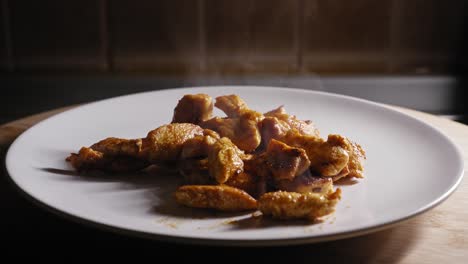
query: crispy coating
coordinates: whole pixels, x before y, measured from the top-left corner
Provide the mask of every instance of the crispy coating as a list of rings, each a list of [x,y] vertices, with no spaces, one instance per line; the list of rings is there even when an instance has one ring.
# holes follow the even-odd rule
[[[90,148],[108,155],[114,155],[112,156],[121,155],[125,155],[134,157],[138,157],[141,151],[142,141],[141,139],[125,139],[110,137],[93,144]]]
[[[226,96],[221,96],[216,98],[215,106],[224,111],[228,117],[226,118],[215,117],[200,124],[203,128],[212,129],[220,134],[220,136],[229,138],[242,150],[248,152],[252,152],[261,144],[261,136],[259,127],[259,123],[263,120],[264,116],[259,112],[249,109],[245,102],[236,95],[228,95]]]
[[[142,139],[142,145],[141,156],[145,159],[152,163],[155,163],[167,161],[174,161],[179,159],[184,143],[190,139],[198,135],[203,135],[203,129],[197,125],[186,123],[175,123],[161,126],[156,129],[149,132],[146,138]]]
[[[332,145],[339,146],[346,150],[349,156],[348,168],[349,172],[346,176],[350,177],[363,178],[364,162],[366,158],[364,150],[362,149],[360,145],[351,141],[347,138],[340,135],[329,135],[328,140]]]
[[[182,97],[175,108],[172,123],[189,123],[198,124],[206,120],[210,119],[212,114],[213,108],[213,100],[209,95],[205,94],[189,94]]]
[[[308,120],[300,120],[294,115],[289,115],[283,106],[281,106],[264,114],[265,118],[269,117],[272,118],[276,118],[277,121],[288,128],[288,130],[296,130],[300,134],[306,135],[310,135],[318,137],[320,136],[319,131],[315,126],[312,121]]]
[[[266,163],[269,167],[271,171],[272,175],[275,180],[292,180],[297,176],[307,171],[311,163],[304,149],[299,148],[291,147],[286,144],[274,139],[269,142],[266,152]]]
[[[334,208],[341,197],[341,190],[338,188],[335,192],[331,192],[327,194],[307,193],[303,194],[291,192],[280,191],[267,193],[261,196],[258,202],[258,209],[265,215],[271,215],[271,217],[285,220],[290,219],[305,219],[314,220],[316,219],[334,212]]]
[[[224,137],[215,142],[209,149],[208,156],[209,172],[212,177],[219,183],[224,183],[233,175],[241,173],[243,169],[244,164],[242,160],[242,152],[228,138]]]
[[[82,147],[78,153],[72,153],[66,160],[79,172],[83,171],[92,170],[101,170],[113,172],[118,172],[137,171],[142,169],[149,165],[143,160],[131,156],[119,155],[114,155],[106,154],[88,147]]]
[[[282,141],[291,146],[303,148],[306,152],[311,162],[310,169],[314,172],[318,174],[318,176],[334,176],[339,174],[348,164],[349,158],[349,153],[342,147],[344,146],[337,145],[332,136],[330,141],[326,141],[318,137],[307,135],[302,135],[296,132],[292,131],[286,134],[282,139]]]
[[[261,137],[260,132],[258,126],[258,116],[250,112],[241,115],[241,117],[231,118],[223,118],[215,117],[200,124],[204,128],[213,130],[217,132],[220,136],[230,138],[234,144],[242,150],[248,152],[252,152],[260,145],[261,141]]]
[[[175,198],[178,203],[189,207],[202,208],[210,208],[225,211],[236,211],[256,209],[257,207],[257,202],[255,199],[245,192],[236,188],[231,187],[224,185],[186,185],[178,188],[175,194]]]
[[[232,118],[240,116],[243,113],[250,110],[244,100],[243,100],[238,96],[233,94],[231,95],[226,95],[217,97],[216,100],[215,106],[223,111],[227,116]]]
[[[264,214],[281,219],[316,219],[333,212],[336,204],[341,198],[341,189],[333,190],[333,182],[345,177],[363,178],[365,153],[361,146],[340,135],[329,135],[326,140],[321,138],[318,131],[311,121],[298,120],[296,116],[288,114],[282,106],[263,114],[253,110],[237,95],[217,96],[215,105],[211,96],[204,94],[193,94],[182,97],[175,108],[172,123],[157,128],[149,132],[145,138],[135,139],[106,138],[88,147],[81,148],[78,153],[72,153],[67,159],[77,171],[96,169],[114,172],[143,170],[148,171],[153,167],[171,169],[182,176],[186,185],[179,187],[175,193],[175,198],[178,203],[191,207],[208,208],[225,211],[234,211],[258,209]],[[224,118],[211,117],[214,105],[228,115]]]

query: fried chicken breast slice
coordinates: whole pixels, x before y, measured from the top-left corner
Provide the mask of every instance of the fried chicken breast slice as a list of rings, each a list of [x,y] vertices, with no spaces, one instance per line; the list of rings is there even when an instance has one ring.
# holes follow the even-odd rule
[[[284,106],[281,106],[268,112],[264,114],[265,118],[269,117],[274,118],[281,122],[288,127],[288,130],[295,130],[299,133],[305,135],[311,135],[319,137],[320,136],[319,131],[315,126],[312,121],[308,120],[299,120],[295,115],[291,115],[286,112]]]
[[[306,193],[302,194],[300,193],[280,191],[276,192],[270,192],[262,195],[258,201],[258,209],[265,215],[269,215],[275,218],[284,220],[293,219],[307,219],[312,221],[316,219],[332,213],[336,205],[341,198],[341,189],[338,188],[335,192],[331,192],[326,194],[310,193]]]
[[[121,172],[138,171],[145,168],[149,165],[146,161],[140,159],[133,156],[123,155],[116,155],[108,154],[86,147],[82,147],[78,153],[73,153],[68,157],[66,159],[78,172],[90,170],[101,170],[113,172]]]
[[[178,188],[175,194],[175,198],[178,203],[189,207],[202,208],[209,208],[224,211],[234,211],[251,210],[257,208],[257,201],[247,193],[236,188],[224,185],[186,185]]]
[[[311,163],[304,149],[289,146],[286,144],[274,139],[269,142],[266,152],[266,163],[270,170],[273,177],[275,181],[286,180],[292,180],[297,176],[302,174],[309,169]]]
[[[220,136],[229,138],[242,150],[248,152],[252,152],[261,144],[261,136],[259,127],[259,123],[263,120],[264,116],[259,112],[249,109],[245,102],[241,98],[236,95],[228,95],[222,96],[216,98],[215,106],[225,112],[228,117],[225,118],[215,117],[200,124],[204,128],[210,129],[218,132]]]
[[[215,106],[223,111],[228,117],[233,118],[238,117],[243,113],[247,111],[251,111],[248,107],[245,101],[238,96],[233,94],[231,95],[227,95],[216,97],[216,101]]]
[[[203,128],[213,130],[217,132],[220,136],[229,138],[237,146],[242,150],[248,152],[252,152],[260,145],[261,141],[261,137],[260,132],[258,126],[258,118],[259,118],[256,114],[249,112],[243,114],[239,117],[233,118],[224,118],[216,117],[206,121],[200,124]]]
[[[108,155],[123,155],[135,157],[138,157],[141,151],[142,143],[142,139],[125,139],[110,137],[93,144],[90,148]]]
[[[351,141],[347,138],[340,135],[329,135],[328,140],[329,143],[336,146],[339,146],[346,150],[349,156],[348,169],[349,173],[345,176],[350,177],[362,178],[364,177],[363,173],[364,169],[364,161],[366,158],[365,152],[360,145],[356,143]]]
[[[203,135],[203,129],[197,125],[189,123],[173,123],[158,127],[158,128],[149,132],[146,138],[142,139],[142,144],[140,156],[152,163],[155,163],[169,161],[174,161],[179,159],[183,147],[186,142],[194,137]]]
[[[329,136],[329,140],[326,141],[321,138],[313,136],[300,134],[295,131],[289,131],[282,139],[282,141],[291,146],[301,148],[305,150],[310,161],[311,161],[310,168],[313,172],[319,176],[327,176],[329,177],[337,175],[348,165],[349,155],[342,145],[337,144],[333,135]]]
[[[189,94],[183,96],[178,102],[177,106],[175,107],[173,116],[172,123],[189,123],[198,124],[206,120],[210,119],[212,114],[213,108],[213,100],[209,95],[205,94]]]
[[[244,164],[242,160],[243,152],[238,149],[236,145],[233,144],[229,138],[223,137],[218,140],[209,148],[208,155],[209,172],[212,177],[219,183],[225,183],[228,179],[234,175],[242,172]]]

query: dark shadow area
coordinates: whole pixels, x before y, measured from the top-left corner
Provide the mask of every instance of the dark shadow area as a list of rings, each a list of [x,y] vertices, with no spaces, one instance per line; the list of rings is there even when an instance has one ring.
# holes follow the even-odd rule
[[[120,190],[125,190],[148,189],[144,196],[148,204],[148,211],[157,214],[181,218],[193,219],[222,218],[233,217],[243,215],[249,212],[223,212],[207,209],[188,208],[176,203],[174,196],[177,187],[181,185],[182,179],[175,172],[171,173],[166,170],[160,175],[155,171],[146,172],[124,173],[108,173],[101,171],[89,171],[85,173],[78,173],[73,170],[68,170],[52,168],[40,168],[40,170],[55,174],[69,177],[58,179],[57,180],[75,181],[98,182],[120,183],[116,188]],[[110,190],[103,189],[102,191],[114,191],[115,189]]]
[[[468,43],[468,21],[467,17],[468,13],[467,5],[465,3],[463,13],[465,14],[462,25],[462,30],[460,30],[463,34],[460,41],[457,46],[456,57],[455,63],[452,67],[452,71],[456,74],[457,80],[457,86],[455,92],[455,96],[454,101],[456,114],[461,116],[457,121],[468,124],[468,49],[467,51]]]

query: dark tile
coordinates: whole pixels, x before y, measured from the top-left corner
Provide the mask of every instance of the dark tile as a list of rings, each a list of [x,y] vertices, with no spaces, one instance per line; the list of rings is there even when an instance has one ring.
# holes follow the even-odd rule
[[[189,71],[197,71],[200,64],[199,14],[199,1],[167,0],[157,1],[145,0],[131,1],[121,0],[109,1],[110,7],[110,15],[113,62],[115,69],[135,71],[147,70],[155,72],[168,72],[177,73]]]
[[[459,0],[448,1],[428,0],[415,0],[411,1],[395,0],[394,18],[395,22],[392,32],[392,67],[394,72],[405,73],[446,73],[450,71],[452,66],[456,61],[457,54],[464,47],[460,47],[461,40],[466,32],[463,23],[466,13],[467,1]]]
[[[305,1],[304,12],[303,41],[303,62],[307,71],[323,73],[384,73],[387,69],[390,23],[391,0],[357,0],[353,1],[333,0],[316,0],[312,1]]]
[[[207,66],[209,72],[226,73],[249,73],[262,72],[266,73],[292,71],[296,70],[297,46],[296,28],[298,19],[298,0],[289,1],[277,0],[242,0],[238,1],[220,0],[207,0],[205,16]]]
[[[16,67],[20,69],[32,70],[53,69],[59,70],[66,69],[82,69],[87,70],[106,69],[105,51],[101,21],[100,17],[103,6],[101,0],[73,0],[69,1],[49,0],[33,1],[15,0],[9,2],[11,11],[12,41]]]

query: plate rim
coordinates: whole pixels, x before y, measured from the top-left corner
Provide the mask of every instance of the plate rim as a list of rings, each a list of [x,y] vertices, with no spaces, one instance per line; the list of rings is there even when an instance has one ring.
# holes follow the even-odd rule
[[[449,198],[456,190],[460,185],[464,177],[464,161],[462,153],[459,146],[447,135],[438,128],[417,118],[396,110],[388,105],[357,97],[329,92],[306,89],[275,86],[243,85],[214,85],[212,86],[199,86],[175,88],[156,90],[127,94],[89,102],[49,117],[35,124],[26,130],[13,141],[9,147],[3,160],[4,166],[4,171],[9,181],[19,192],[23,196],[36,205],[48,211],[60,216],[73,222],[87,225],[99,229],[121,234],[153,239],[161,241],[168,241],[186,244],[196,244],[226,246],[276,246],[293,245],[323,242],[342,239],[359,236],[372,233],[392,227],[407,221],[432,209],[439,205]],[[36,127],[59,117],[106,101],[110,101],[127,97],[138,96],[145,94],[186,90],[209,89],[214,90],[218,88],[227,89],[231,88],[236,89],[244,89],[248,87],[252,89],[275,89],[316,94],[340,98],[370,105],[381,108],[408,119],[436,132],[441,137],[447,141],[455,152],[457,157],[457,162],[460,166],[457,171],[456,182],[446,191],[431,202],[424,205],[404,217],[379,223],[365,227],[353,229],[343,232],[337,231],[332,233],[320,235],[313,235],[301,237],[272,239],[268,238],[258,239],[223,239],[200,237],[185,236],[176,234],[161,234],[127,228],[96,221],[71,213],[62,210],[46,203],[37,198],[18,183],[10,173],[9,165],[11,158],[11,154],[20,140],[31,132]]]

